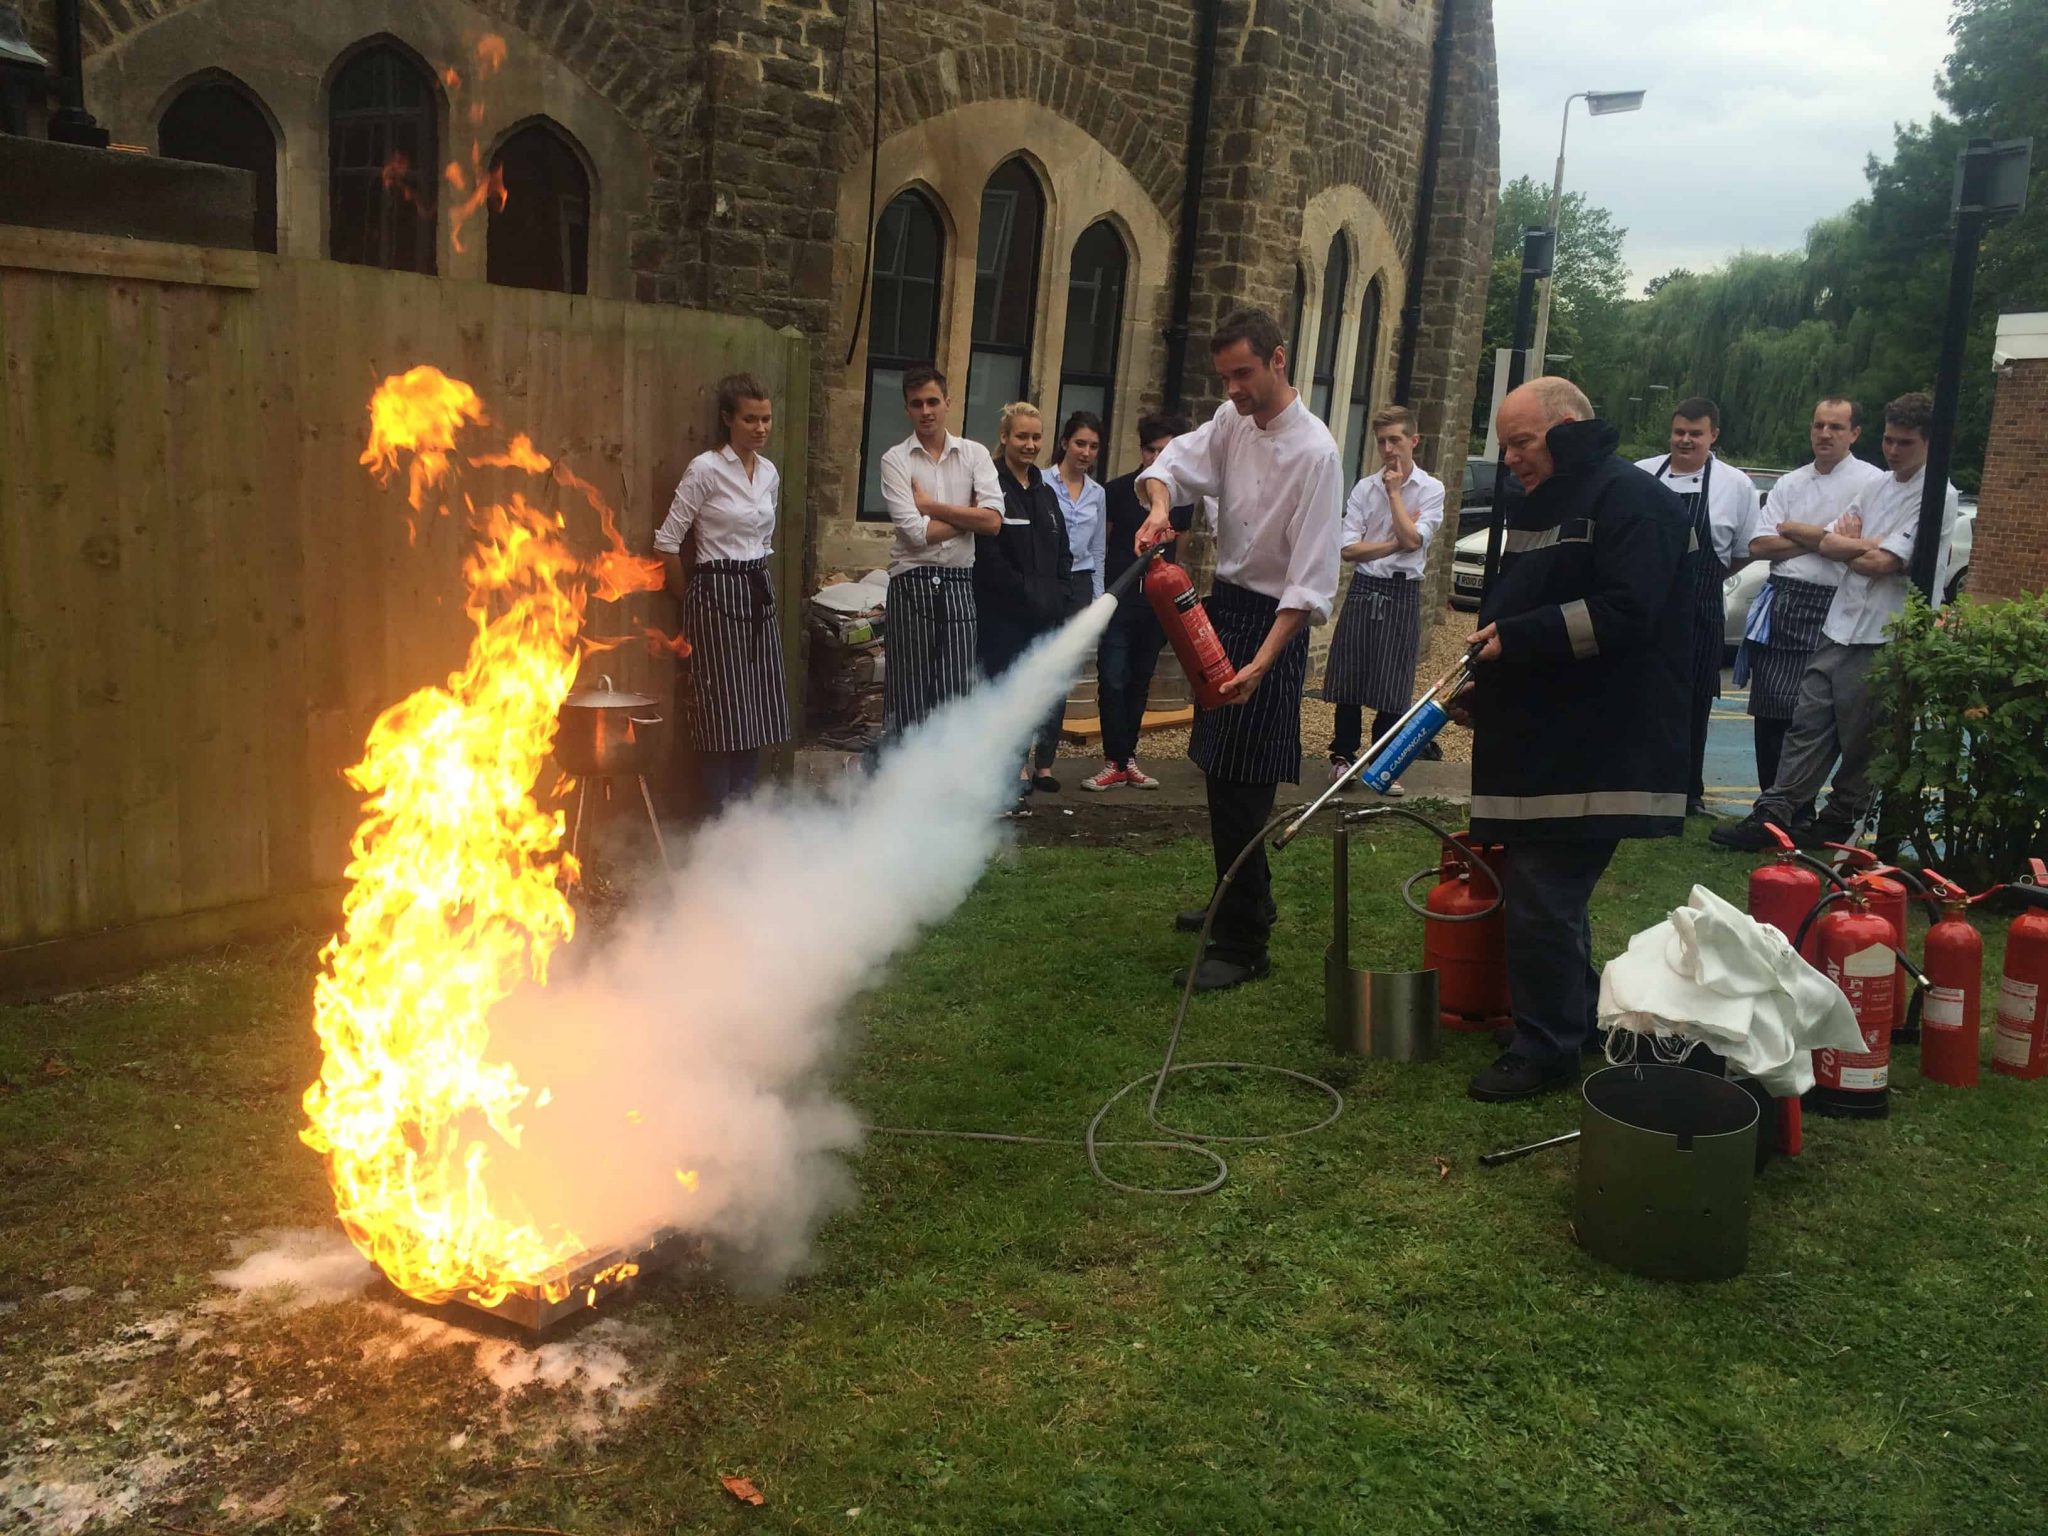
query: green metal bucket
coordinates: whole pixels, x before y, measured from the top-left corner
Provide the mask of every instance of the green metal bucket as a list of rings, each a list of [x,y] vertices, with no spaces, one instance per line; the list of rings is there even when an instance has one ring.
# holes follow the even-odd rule
[[[1587,1252],[1612,1265],[1653,1279],[1722,1280],[1741,1273],[1747,1261],[1749,1205],[1755,1167],[1758,1109],[1752,1096],[1728,1080],[1682,1067],[1642,1064],[1606,1068],[1585,1078],[1576,1210],[1576,1236]]]

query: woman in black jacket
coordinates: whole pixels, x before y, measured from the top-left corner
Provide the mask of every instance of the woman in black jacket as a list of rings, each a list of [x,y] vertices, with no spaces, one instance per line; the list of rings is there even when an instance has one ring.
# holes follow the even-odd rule
[[[1072,560],[1065,523],[1056,494],[1035,465],[1043,441],[1043,421],[1036,407],[1020,401],[1005,407],[1000,417],[997,473],[1005,504],[1001,529],[995,535],[977,535],[973,578],[978,619],[978,656],[983,673],[993,679],[1006,671],[1037,637],[1063,622]],[[1032,788],[1051,791],[1060,787],[1050,771],[1056,754],[1061,712],[1057,708],[1038,732],[1033,751],[1019,771],[1017,814],[1028,814]]]

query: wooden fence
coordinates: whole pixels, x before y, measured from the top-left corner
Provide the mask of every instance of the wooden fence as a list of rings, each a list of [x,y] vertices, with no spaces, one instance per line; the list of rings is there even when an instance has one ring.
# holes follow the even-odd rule
[[[380,489],[360,465],[370,392],[383,377],[426,362],[474,385],[501,437],[520,431],[611,498],[632,546],[645,552],[684,464],[711,439],[714,380],[740,368],[759,374],[776,394],[784,515],[777,556],[787,649],[795,662],[803,541],[806,347],[754,320],[238,253],[0,227],[0,932],[0,990],[270,925],[311,894],[330,906],[359,813],[343,775],[379,710],[458,665],[465,651],[458,520],[430,518],[410,540],[402,484]],[[674,665],[630,646],[587,666],[668,698]],[[594,630],[675,619],[667,596],[648,595],[618,614],[594,605]]]

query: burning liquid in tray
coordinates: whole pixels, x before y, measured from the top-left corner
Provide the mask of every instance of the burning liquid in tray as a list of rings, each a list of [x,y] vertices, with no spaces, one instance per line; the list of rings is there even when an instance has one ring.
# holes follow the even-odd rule
[[[594,557],[571,549],[563,517],[518,495],[487,506],[453,493],[448,476],[458,461],[547,475],[552,465],[520,435],[499,452],[458,456],[456,437],[487,422],[475,391],[428,366],[383,381],[370,403],[371,434],[361,462],[382,482],[404,469],[415,516],[445,496],[459,503],[476,541],[463,567],[473,637],[466,661],[442,686],[422,688],[380,715],[349,778],[367,797],[353,842],[343,931],[325,947],[315,991],[315,1026],[326,1053],[319,1081],[306,1091],[304,1141],[325,1156],[340,1219],[355,1245],[403,1291],[429,1302],[459,1297],[493,1307],[519,1286],[547,1285],[585,1246],[573,1231],[537,1225],[491,1182],[493,1143],[519,1146],[521,1112],[546,1105],[548,1094],[490,1055],[489,1013],[521,985],[545,982],[550,957],[575,928],[563,885],[576,871],[560,849],[565,823],[532,794],[577,670],[586,604],[661,587],[660,564],[627,552],[608,509],[588,486],[556,468],[555,480],[582,490],[599,514],[606,542]]]

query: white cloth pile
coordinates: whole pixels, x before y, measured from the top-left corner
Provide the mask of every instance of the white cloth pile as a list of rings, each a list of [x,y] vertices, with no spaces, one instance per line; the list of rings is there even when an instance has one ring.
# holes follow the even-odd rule
[[[1821,973],[1806,963],[1774,926],[1762,924],[1703,886],[1694,886],[1687,905],[1674,910],[1666,921],[1634,936],[1625,952],[1608,963],[1602,974],[1597,1016],[1602,1027],[1632,1031],[1655,1040],[1679,1039],[1701,1043],[1727,1060],[1732,1070],[1756,1078],[1777,1098],[1801,1095],[1813,1086],[1812,1050],[1860,1051],[1865,1047],[1847,997]]]

